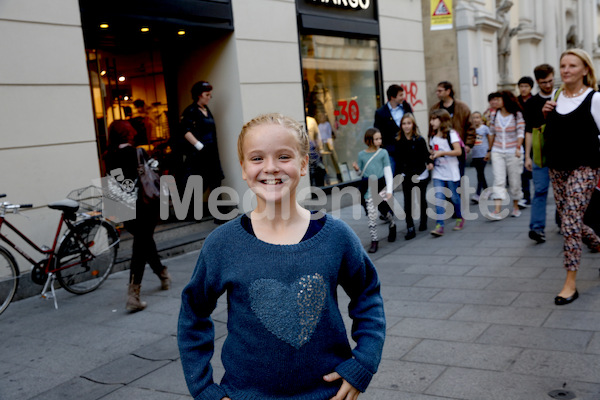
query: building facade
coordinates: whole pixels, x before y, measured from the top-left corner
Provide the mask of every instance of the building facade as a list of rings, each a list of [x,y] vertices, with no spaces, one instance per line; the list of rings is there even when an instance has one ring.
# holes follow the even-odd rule
[[[427,73],[427,96],[430,102],[435,101],[435,88],[438,81],[449,80],[453,82],[459,98],[471,106],[471,110],[483,110],[487,108],[487,94],[500,89],[516,90],[516,84],[522,76],[533,76],[533,69],[537,64],[548,63],[555,67],[557,82],[560,78],[558,71],[559,56],[566,49],[572,47],[582,48],[592,55],[596,68],[600,67],[599,27],[600,3],[596,0],[454,0],[454,24],[452,30],[432,32],[429,28],[430,2],[423,2],[425,52]],[[443,52],[443,48],[456,51]]]
[[[139,144],[163,159],[165,168],[169,166],[171,146],[178,133],[179,114],[191,103],[190,87],[198,80],[208,80],[213,86],[213,99],[209,106],[215,117],[220,157],[226,179],[222,183],[243,194],[247,188],[241,177],[236,147],[237,136],[244,122],[261,113],[279,111],[304,122],[315,103],[335,133],[336,159],[326,154],[329,186],[355,180],[351,165],[362,145],[363,132],[373,123],[374,109],[386,103],[385,90],[392,82],[404,85],[420,124],[427,124],[423,30],[420,0],[197,0],[147,1],[35,0],[4,0],[0,6],[0,46],[3,56],[0,65],[0,118],[2,141],[0,145],[0,169],[4,172],[0,189],[14,203],[33,203],[35,207],[18,224],[36,241],[48,244],[60,215],[44,206],[50,202],[64,198],[71,190],[91,185],[106,173],[102,159],[108,126],[116,119],[144,119],[145,137]]]

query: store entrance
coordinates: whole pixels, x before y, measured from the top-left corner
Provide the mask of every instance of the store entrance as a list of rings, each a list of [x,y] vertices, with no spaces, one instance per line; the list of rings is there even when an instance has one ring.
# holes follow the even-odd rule
[[[152,157],[158,160],[162,174],[168,173],[169,165],[168,157],[170,150],[168,144],[170,133],[167,115],[168,108],[163,68],[160,53],[154,50],[149,50],[122,54],[105,50],[87,49],[88,68],[92,89],[98,148],[100,159],[106,150],[108,128],[114,120],[129,120],[137,132],[133,143],[138,147],[144,148]],[[102,175],[106,172],[101,160]]]

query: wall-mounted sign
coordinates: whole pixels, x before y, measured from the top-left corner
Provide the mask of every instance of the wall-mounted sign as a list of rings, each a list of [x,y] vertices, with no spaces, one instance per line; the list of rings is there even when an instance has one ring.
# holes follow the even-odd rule
[[[361,9],[366,10],[370,8],[371,2],[370,0],[306,0],[309,2],[324,5],[322,6],[337,7],[356,9]]]
[[[341,18],[364,19],[376,21],[377,19],[376,0],[297,0],[297,7],[300,14],[310,14]]]
[[[453,15],[452,0],[430,0],[431,30],[437,30],[452,29],[453,25]]]

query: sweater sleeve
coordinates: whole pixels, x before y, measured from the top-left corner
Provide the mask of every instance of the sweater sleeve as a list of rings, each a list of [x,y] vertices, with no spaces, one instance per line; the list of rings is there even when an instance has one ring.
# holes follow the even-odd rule
[[[351,335],[356,344],[352,352],[353,357],[341,363],[336,370],[344,379],[361,392],[365,391],[380,363],[385,336],[385,318],[382,298],[380,292],[380,283],[375,267],[364,250],[357,236],[347,227],[348,245],[345,259],[340,271],[339,283],[351,299],[348,308],[350,317],[353,321]]]
[[[524,138],[525,132],[525,121],[521,112],[517,112],[516,115],[516,130],[517,138]]]
[[[207,261],[206,247],[210,247],[205,243],[190,282],[183,290],[181,307],[179,316],[177,336],[183,371],[189,391],[195,400],[219,400],[227,396],[226,391],[213,381],[213,372],[210,362],[214,352],[214,325],[210,315],[215,308],[217,300],[224,291],[216,284],[218,280],[209,269],[208,265],[214,264]]]

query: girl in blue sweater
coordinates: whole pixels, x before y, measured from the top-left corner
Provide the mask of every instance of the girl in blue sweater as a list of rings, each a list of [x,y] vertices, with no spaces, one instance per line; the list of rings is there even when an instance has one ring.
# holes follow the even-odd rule
[[[257,198],[257,208],[247,215],[243,215],[218,228],[206,239],[190,282],[183,291],[178,328],[178,340],[185,379],[194,399],[269,400],[273,399],[324,400],[356,399],[367,387],[380,362],[385,333],[385,320],[379,282],[375,268],[352,230],[343,222],[328,215],[312,214],[296,202],[296,191],[301,177],[307,174],[309,139],[303,127],[292,119],[276,113],[257,117],[243,127],[238,140],[238,151],[244,179]],[[214,382],[210,361],[214,352],[214,326],[210,317],[219,297],[226,293],[228,303],[227,337],[222,349],[222,358],[225,374],[220,384]],[[339,284],[350,297],[349,314],[353,320],[352,333],[356,346],[351,349],[338,305],[337,290]]]

